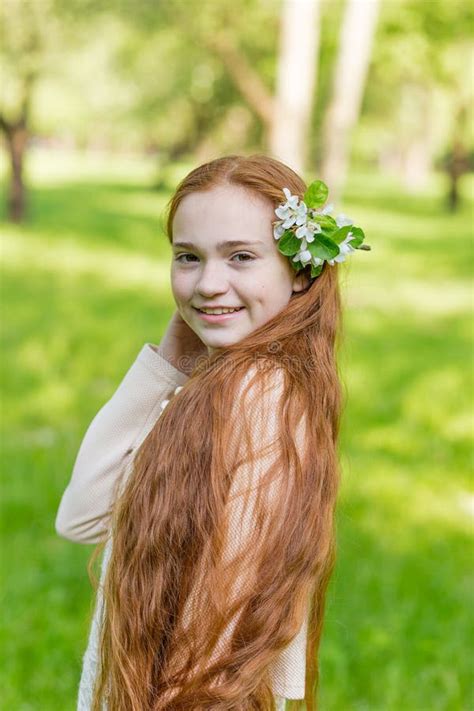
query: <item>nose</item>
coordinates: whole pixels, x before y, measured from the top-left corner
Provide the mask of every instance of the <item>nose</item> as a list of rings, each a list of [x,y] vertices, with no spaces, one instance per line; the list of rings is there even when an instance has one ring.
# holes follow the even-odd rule
[[[228,289],[228,282],[222,266],[211,260],[202,265],[195,287],[196,292],[203,296],[208,297],[218,294],[225,293]]]

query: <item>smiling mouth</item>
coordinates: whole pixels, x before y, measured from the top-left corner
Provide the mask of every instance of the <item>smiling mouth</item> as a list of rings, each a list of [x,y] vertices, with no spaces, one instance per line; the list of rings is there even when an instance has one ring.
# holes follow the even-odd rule
[[[208,315],[226,315],[228,314],[237,312],[241,310],[246,307],[233,307],[231,312],[226,310],[224,313],[210,312],[197,308],[198,307],[192,307],[200,313],[202,313]]]
[[[230,312],[220,313],[207,313],[195,307],[193,307],[196,311],[198,316],[203,320],[209,323],[217,323],[229,321],[235,318],[239,315],[241,311],[245,310],[245,307],[241,307],[235,310]]]

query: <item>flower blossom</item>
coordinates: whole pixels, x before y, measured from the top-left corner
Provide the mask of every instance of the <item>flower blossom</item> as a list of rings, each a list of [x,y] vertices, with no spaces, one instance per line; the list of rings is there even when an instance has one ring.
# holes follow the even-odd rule
[[[293,261],[300,261],[304,265],[310,262],[313,266],[318,266],[322,264],[324,260],[312,255],[310,251],[306,249],[300,251],[293,257]]]
[[[345,261],[346,255],[356,250],[348,243],[354,237],[350,231],[345,239],[339,245],[339,253],[334,259],[328,260],[328,263],[332,265],[336,262],[341,262]]]
[[[314,214],[319,215],[327,215],[331,213],[333,211],[334,207],[333,203],[329,203],[323,208],[314,208],[312,209]]]
[[[314,237],[315,233],[321,232],[321,227],[318,223],[308,220],[305,224],[301,225],[295,232],[296,237],[306,240],[306,242],[310,242],[314,241]]]
[[[334,219],[336,219],[336,223],[339,228],[346,226],[353,225],[353,220],[343,213],[341,213]]]
[[[279,239],[283,234],[285,230],[295,225],[301,225],[306,222],[307,214],[307,207],[303,200],[300,203],[300,197],[291,195],[289,188],[282,188],[287,201],[279,205],[274,212],[281,219],[274,225],[274,235],[275,239]]]

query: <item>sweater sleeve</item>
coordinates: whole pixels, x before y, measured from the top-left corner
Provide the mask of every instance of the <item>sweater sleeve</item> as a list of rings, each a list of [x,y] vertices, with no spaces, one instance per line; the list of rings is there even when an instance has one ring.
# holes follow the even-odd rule
[[[185,384],[189,378],[163,358],[153,344],[147,343],[143,347],[112,397],[98,412],[87,429],[76,458],[70,481],[62,496],[56,518],[55,527],[59,535],[73,541],[83,543],[97,543],[107,537],[110,516],[118,487],[130,472],[130,466],[133,460],[132,455],[142,442],[160,415],[162,401],[170,397],[176,388]]]

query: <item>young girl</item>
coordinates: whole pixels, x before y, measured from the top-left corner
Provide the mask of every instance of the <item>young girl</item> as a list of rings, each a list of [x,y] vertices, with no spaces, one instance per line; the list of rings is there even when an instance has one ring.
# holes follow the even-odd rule
[[[80,711],[283,710],[286,699],[301,700],[294,707],[314,709],[318,677],[318,655],[327,585],[334,565],[334,515],[339,479],[336,448],[342,400],[335,355],[340,315],[337,263],[352,249],[345,239],[327,261],[310,254],[308,243],[327,224],[329,208],[311,212],[301,200],[307,189],[302,179],[287,166],[264,155],[228,156],[200,166],[184,178],[170,201],[167,231],[172,248],[171,287],[177,308],[159,346],[146,343],[110,401],[96,415],[85,435],[56,518],[57,533],[76,542],[105,544],[101,574],[88,646],[84,656],[78,707]],[[284,247],[300,239],[297,256]]]

